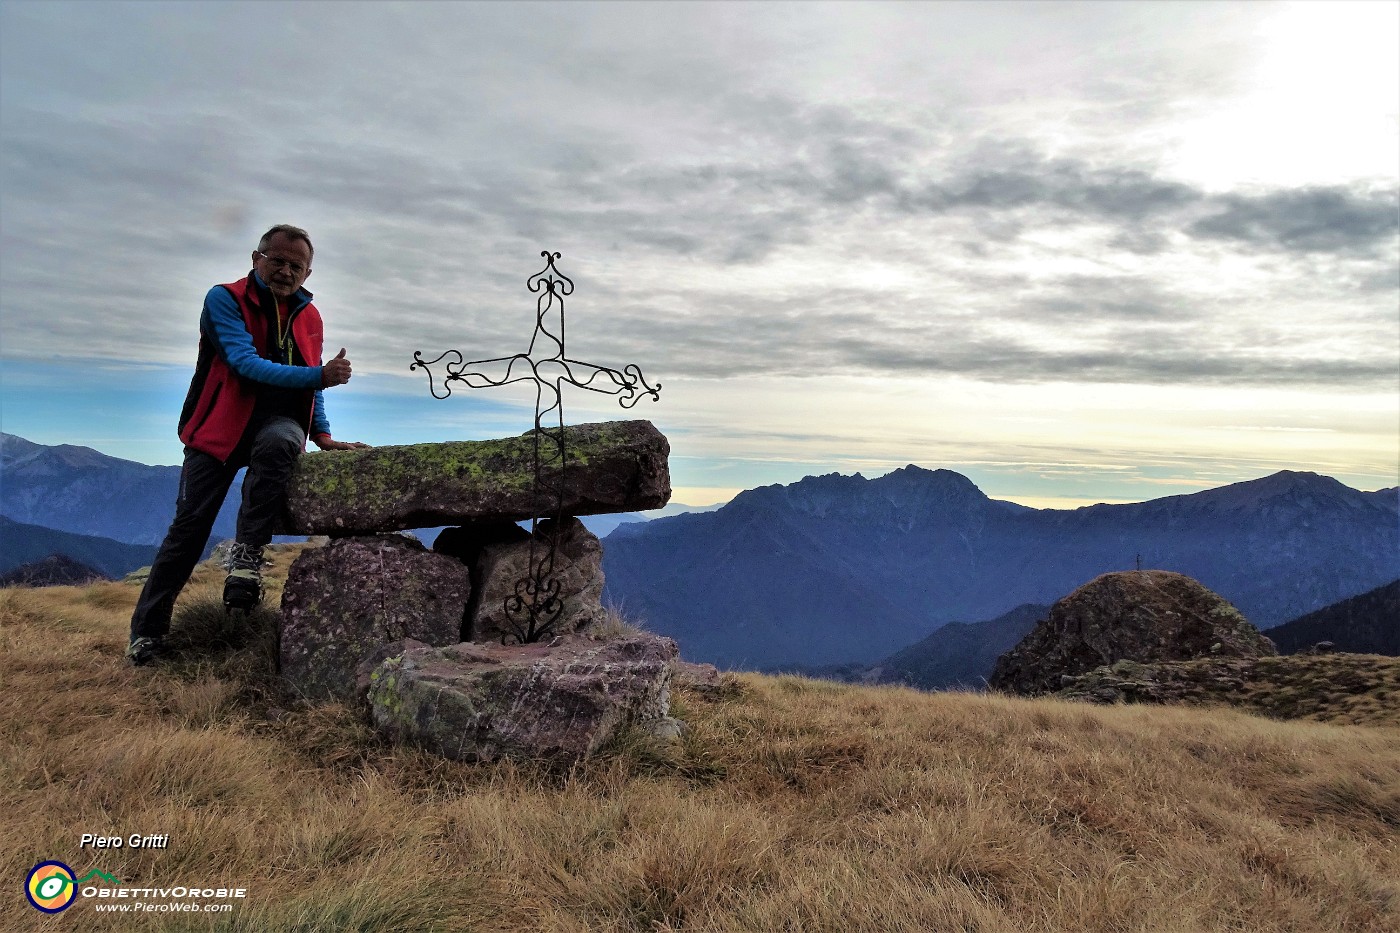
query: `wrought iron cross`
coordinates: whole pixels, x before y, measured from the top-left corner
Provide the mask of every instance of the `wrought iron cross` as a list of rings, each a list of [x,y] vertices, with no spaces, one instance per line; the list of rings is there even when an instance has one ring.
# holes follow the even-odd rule
[[[545,554],[537,555],[539,515],[532,516],[528,574],[515,585],[515,592],[505,600],[504,610],[518,642],[534,642],[553,634],[563,608],[559,582],[554,573],[558,534],[563,518],[565,453],[562,388],[565,383],[595,392],[618,396],[621,407],[632,409],[644,396],[658,401],[661,385],[650,386],[636,364],[628,364],[621,370],[568,358],[565,349],[564,297],[573,293],[574,283],[554,266],[561,253],[542,251],[547,266],[527,279],[528,291],[538,294],[534,332],[526,352],[494,358],[467,361],[459,350],[448,350],[430,362],[423,359],[417,350],[410,371],[421,368],[428,374],[431,394],[440,400],[451,395],[453,383],[461,382],[468,388],[489,388],[520,382],[534,382],[536,396],[533,439],[534,503],[541,503],[543,470],[557,465],[554,522]],[[430,367],[447,359],[440,395]],[[543,421],[552,414],[557,424],[546,427]]]

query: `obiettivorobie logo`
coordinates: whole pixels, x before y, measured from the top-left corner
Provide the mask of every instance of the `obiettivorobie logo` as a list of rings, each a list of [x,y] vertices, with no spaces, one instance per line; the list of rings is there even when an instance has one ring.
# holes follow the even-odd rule
[[[97,878],[112,884],[121,885],[121,881],[106,872],[94,869],[80,879],[75,878],[73,871],[64,863],[52,860],[39,863],[30,871],[25,883],[25,892],[30,904],[38,910],[50,914],[59,913],[73,904],[76,899],[79,885]]]
[[[145,887],[138,883],[128,884],[102,870],[93,869],[79,879],[69,866],[57,860],[47,860],[33,866],[25,881],[26,897],[35,909],[48,914],[61,913],[80,898],[92,902],[94,911],[123,913],[144,912],[196,912],[213,913],[231,911],[235,903],[248,897],[247,887],[211,886],[187,884]]]

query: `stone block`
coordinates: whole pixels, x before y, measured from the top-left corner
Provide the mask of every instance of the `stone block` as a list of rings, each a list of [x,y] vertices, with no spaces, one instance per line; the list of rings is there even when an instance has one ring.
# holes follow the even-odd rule
[[[452,645],[461,640],[461,629],[471,590],[469,571],[456,559],[429,551],[419,542],[398,534],[335,539],[323,547],[306,549],[290,567],[282,598],[283,620],[279,651],[282,675],[306,697],[362,703],[368,685],[360,668],[367,660],[375,662],[384,657],[388,646],[408,637],[432,645]]]
[[[589,756],[628,724],[649,728],[668,717],[670,680],[677,651],[674,641],[647,633],[597,642],[583,636],[562,636],[549,643],[500,645],[465,643],[440,649],[407,640],[371,674],[369,693],[372,720],[377,728],[399,741],[413,741],[452,759],[486,761],[509,757],[566,764]]]
[[[549,561],[551,539],[554,547],[550,576],[558,585],[557,597],[561,604],[550,631],[562,635],[587,628],[607,618],[600,601],[603,587],[602,544],[577,518],[567,517],[561,522],[540,521],[534,538],[514,524],[515,534],[489,526],[478,531],[468,527],[443,531],[433,549],[457,556],[471,567],[474,591],[463,639],[479,642],[516,638],[528,624],[527,617],[517,612],[513,620],[506,604],[509,597],[529,598],[522,585],[530,578],[532,563],[537,566]]]
[[[542,469],[538,488],[534,472],[535,432],[499,440],[451,442],[312,453],[299,458],[289,485],[283,529],[292,534],[358,535],[485,521],[515,521],[556,513],[561,484],[564,515],[584,515],[636,511],[662,507],[670,500],[669,442],[649,421],[638,420],[576,425],[564,427],[566,456],[563,465],[550,461],[552,442],[541,440]]]

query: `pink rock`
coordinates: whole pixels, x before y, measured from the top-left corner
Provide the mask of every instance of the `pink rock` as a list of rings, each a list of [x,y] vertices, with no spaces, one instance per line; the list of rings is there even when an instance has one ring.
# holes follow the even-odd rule
[[[563,636],[552,643],[515,644],[467,643],[441,648],[407,642],[372,673],[369,694],[372,719],[378,729],[399,740],[417,742],[452,759],[488,761],[506,757],[568,762],[587,757],[631,722],[645,726],[667,717],[672,666],[678,651],[672,640],[645,633],[599,642],[580,635]]]
[[[367,659],[379,661],[389,645],[408,637],[436,646],[460,642],[463,617],[471,590],[468,569],[455,559],[426,550],[421,543],[399,534],[336,539],[324,547],[306,549],[290,568],[282,597],[281,673],[304,696],[362,702],[367,681],[357,686],[357,670]]]

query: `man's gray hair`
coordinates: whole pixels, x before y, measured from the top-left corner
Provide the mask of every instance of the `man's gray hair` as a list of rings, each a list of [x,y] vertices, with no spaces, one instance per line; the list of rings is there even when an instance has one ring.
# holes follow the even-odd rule
[[[314,247],[306,230],[289,224],[278,224],[269,229],[260,239],[257,247],[258,251],[265,252],[270,245],[272,238],[279,234],[287,237],[305,242],[309,251],[314,259]]]

